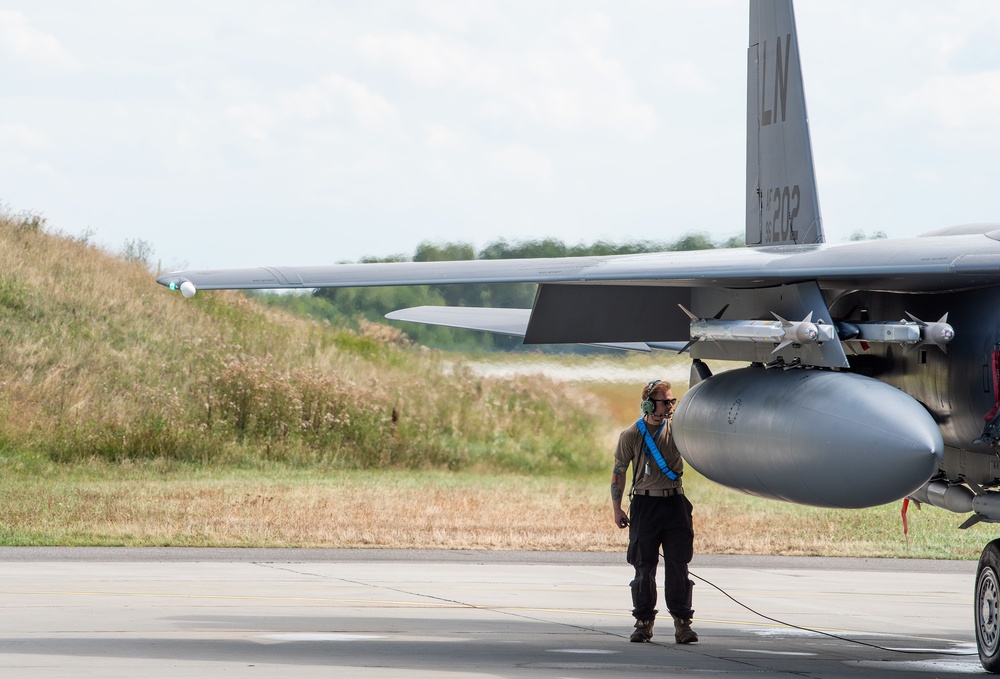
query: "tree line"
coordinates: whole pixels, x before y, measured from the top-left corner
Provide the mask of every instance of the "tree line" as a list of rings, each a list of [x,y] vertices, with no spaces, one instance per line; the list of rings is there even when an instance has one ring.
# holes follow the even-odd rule
[[[355,288],[330,288],[315,290],[311,296],[281,295],[259,295],[264,302],[325,320],[337,325],[356,327],[360,319],[393,325],[401,329],[415,343],[434,348],[463,351],[486,350],[508,350],[521,345],[521,339],[487,333],[387,320],[383,315],[394,310],[422,305],[515,308],[531,308],[537,287],[534,283],[460,284]],[[674,241],[630,241],[617,244],[603,239],[590,244],[568,245],[555,238],[511,242],[501,239],[490,243],[478,251],[469,243],[455,242],[437,243],[426,241],[419,244],[412,256],[364,257],[362,263],[415,261],[420,262],[598,256],[709,249],[721,247],[743,247],[741,235],[718,244],[705,233],[690,233]]]

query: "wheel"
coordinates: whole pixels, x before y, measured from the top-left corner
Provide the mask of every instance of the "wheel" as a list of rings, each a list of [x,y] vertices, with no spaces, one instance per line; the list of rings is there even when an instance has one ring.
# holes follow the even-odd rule
[[[974,613],[977,647],[982,666],[991,673],[1000,673],[1000,574],[1000,538],[987,544],[982,553],[978,565],[974,597]]]

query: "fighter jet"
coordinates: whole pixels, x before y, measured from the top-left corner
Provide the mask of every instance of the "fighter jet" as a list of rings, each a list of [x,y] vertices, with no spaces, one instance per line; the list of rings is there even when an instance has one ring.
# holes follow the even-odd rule
[[[817,193],[792,0],[751,0],[747,106],[746,249],[549,259],[371,264],[173,272],[157,281],[190,297],[198,290],[533,282],[540,284],[532,309],[412,308],[387,314],[390,318],[522,336],[526,344],[565,343],[598,344],[632,350],[684,350],[692,356],[691,386],[674,415],[674,432],[685,461],[708,478],[752,495],[823,507],[862,508],[908,498],[969,516],[962,527],[980,521],[1000,523],[1000,304],[1000,223],[946,227],[915,238],[826,244]],[[983,667],[1000,673],[1000,539],[985,545],[977,573],[974,605],[977,643]],[[735,361],[744,366],[712,375],[703,359]]]

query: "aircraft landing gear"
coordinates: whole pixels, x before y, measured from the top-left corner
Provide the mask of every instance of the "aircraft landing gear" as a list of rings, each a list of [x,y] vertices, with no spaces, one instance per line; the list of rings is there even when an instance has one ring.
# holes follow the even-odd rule
[[[979,561],[975,583],[974,614],[977,647],[982,666],[991,673],[1000,673],[1000,538],[987,544],[983,551]]]

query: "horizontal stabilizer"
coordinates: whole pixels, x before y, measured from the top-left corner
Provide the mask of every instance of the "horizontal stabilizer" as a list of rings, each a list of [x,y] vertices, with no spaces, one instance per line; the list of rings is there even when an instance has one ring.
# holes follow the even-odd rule
[[[416,322],[425,324],[496,333],[521,337],[525,336],[531,313],[530,309],[491,308],[477,307],[419,306],[395,311],[386,314],[386,318],[393,320]],[[645,342],[624,342],[620,343],[587,343],[599,347],[648,352],[650,348]]]
[[[531,309],[431,306],[420,306],[393,311],[385,315],[387,319],[394,320],[416,322],[425,324],[489,332],[523,337],[531,314]]]

